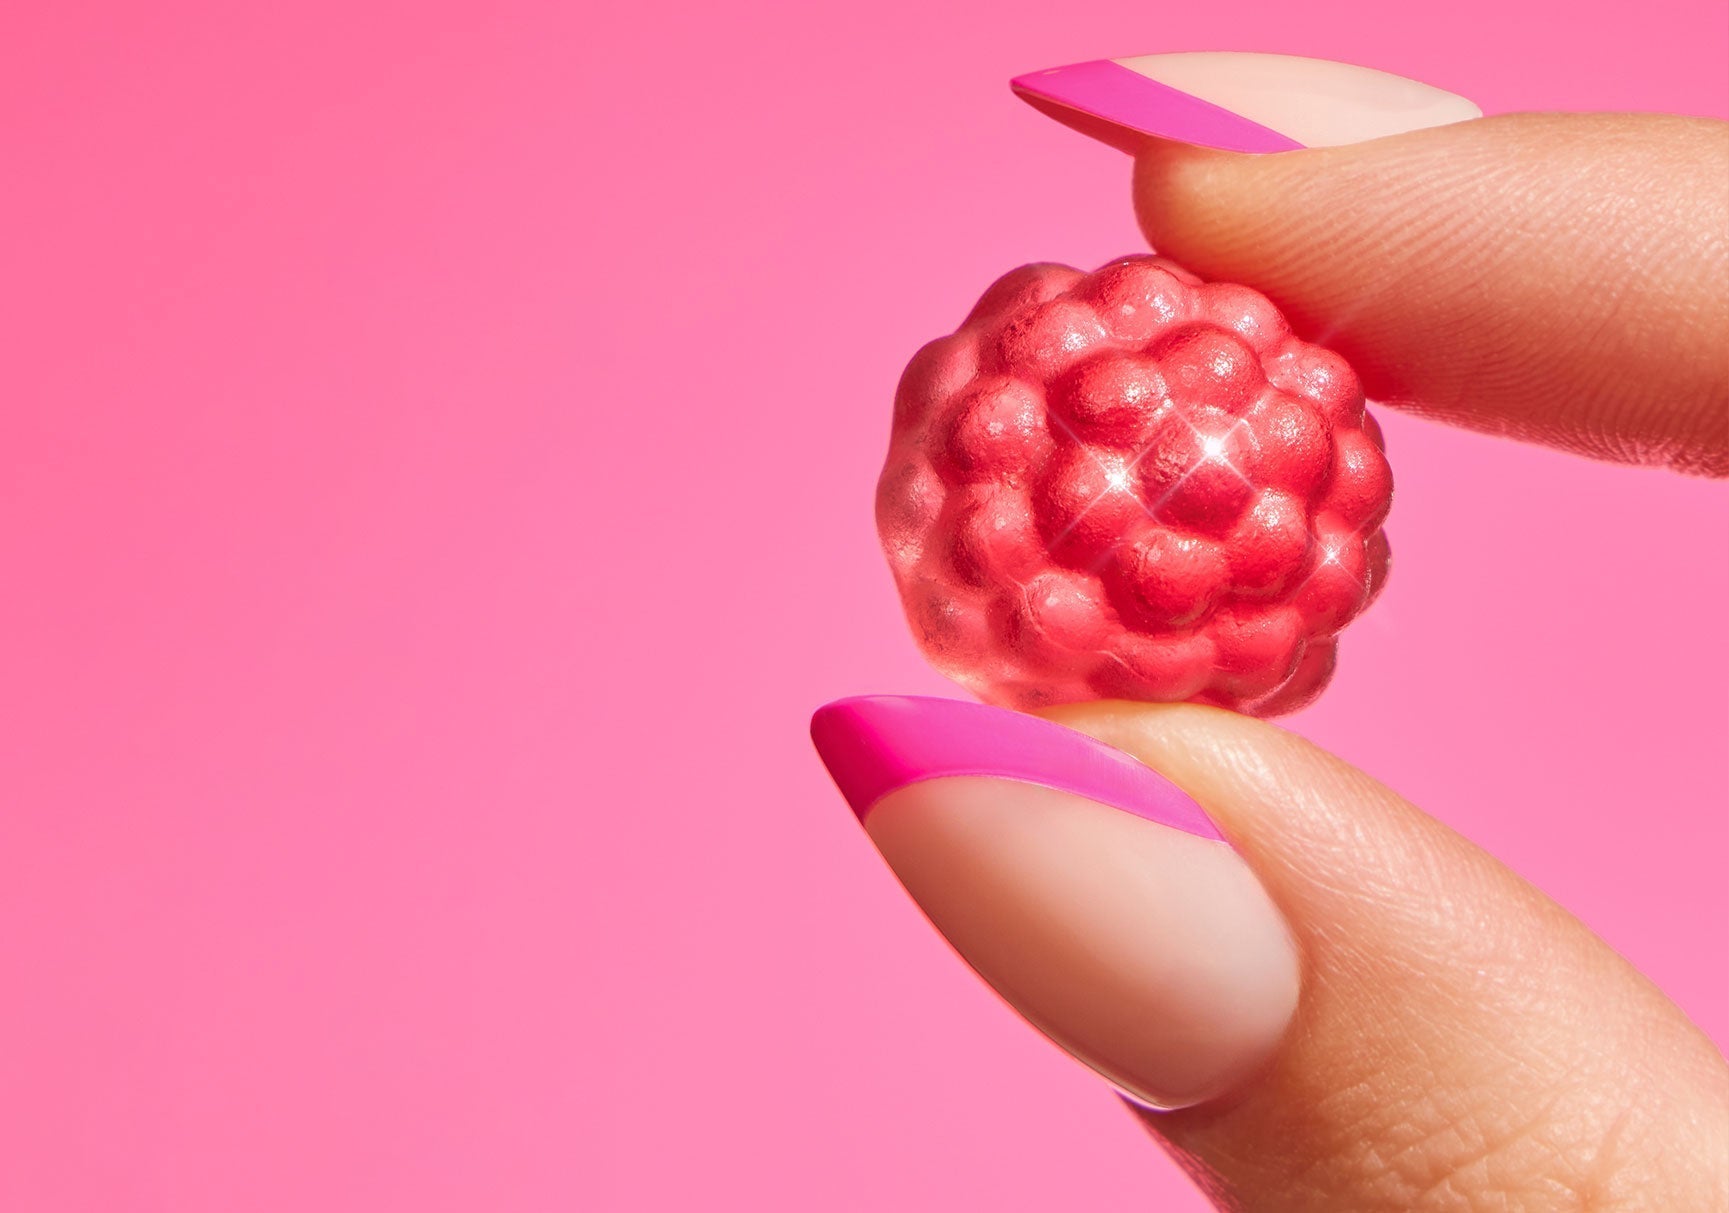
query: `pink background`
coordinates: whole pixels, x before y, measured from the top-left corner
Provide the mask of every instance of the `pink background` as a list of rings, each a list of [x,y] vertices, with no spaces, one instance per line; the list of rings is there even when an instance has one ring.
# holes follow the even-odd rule
[[[1036,1038],[949,956],[860,837],[804,740],[809,709],[844,692],[944,690],[913,654],[871,531],[869,501],[896,373],[918,343],[952,325],[994,274],[1031,258],[1093,263],[1136,247],[1122,158],[1070,135],[1009,98],[1009,75],[1082,58],[1223,45],[1354,59],[1459,89],[1488,108],[1642,108],[1729,114],[1729,11],[1720,0],[1465,0],[1397,16],[1385,0],[1233,6],[886,0],[855,6],[755,3],[10,4],[0,22],[0,393],[0,990],[0,1206],[14,1210],[1199,1209],[1200,1201],[1102,1087]],[[1729,1040],[1729,778],[1724,755],[1729,519],[1723,488],[1590,463],[1387,416],[1401,486],[1391,525],[1400,563],[1387,598],[1349,637],[1334,692],[1294,726],[1383,777],[1527,873],[1638,963],[1721,1041]]]

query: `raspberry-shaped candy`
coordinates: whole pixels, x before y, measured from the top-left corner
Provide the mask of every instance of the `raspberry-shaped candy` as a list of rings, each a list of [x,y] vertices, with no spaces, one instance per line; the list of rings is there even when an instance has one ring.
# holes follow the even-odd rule
[[[1318,696],[1335,667],[1336,633],[1367,606],[1385,581],[1390,553],[1381,525],[1390,503],[1391,475],[1355,374],[1337,354],[1295,338],[1276,309],[1259,293],[1236,284],[1207,284],[1166,259],[1132,255],[1088,274],[1058,264],[1025,265],[994,283],[956,333],[923,347],[908,366],[896,394],[891,447],[876,498],[879,531],[916,636],[933,665],[990,701],[1021,708],[1104,697],[1154,701],[1199,700],[1263,716],[1292,711]]]

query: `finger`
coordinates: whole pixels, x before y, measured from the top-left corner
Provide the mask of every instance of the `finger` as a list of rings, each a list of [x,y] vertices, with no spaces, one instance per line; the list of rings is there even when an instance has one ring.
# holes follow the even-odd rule
[[[1648,983],[1564,912],[1483,853],[1354,769],[1268,724],[1199,706],[1080,705],[1053,714],[1114,748],[1026,716],[946,701],[871,699],[826,708],[812,727],[820,750],[900,880],[958,951],[1035,1025],[1146,1105],[1146,1121],[1222,1207],[1247,1210],[1406,1210],[1468,1208],[1714,1208],[1729,1197],[1729,1072],[1713,1047]]]
[[[1361,372],[1369,395],[1454,422],[1603,458],[1729,476],[1729,123],[1667,116],[1529,114],[1457,123],[1354,144],[1266,156],[1238,155],[1164,142],[1148,142],[1137,159],[1133,193],[1142,228],[1154,246],[1203,276],[1254,285],[1282,307],[1301,333],[1335,347]]]
[[[1206,1183],[1252,1209],[1591,1208],[1713,1208],[1729,1197],[1729,1076],[1716,1049],[1653,987],[1574,919],[1490,857],[1352,767],[1269,724],[1209,709],[1096,704],[1061,710],[1061,719],[1135,755],[1182,786],[1221,824],[1282,909],[1304,959],[1304,993],[1298,1021],[1266,1072],[1228,1105],[1157,1118],[1152,1125]]]

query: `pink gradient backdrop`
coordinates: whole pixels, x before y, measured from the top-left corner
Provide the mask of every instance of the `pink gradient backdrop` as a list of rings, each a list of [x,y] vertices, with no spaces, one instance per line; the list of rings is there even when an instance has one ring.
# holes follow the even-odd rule
[[[869,498],[899,364],[1004,268],[1034,258],[1093,263],[1135,247],[1123,162],[1010,100],[1009,75],[1084,57],[1224,46],[1350,58],[1455,87],[1493,111],[1549,107],[1729,112],[1722,0],[1468,0],[1396,14],[1383,0],[1235,6],[884,0],[869,5],[441,3],[11,5],[0,19],[0,348],[0,670],[0,1207],[31,1210],[1198,1209],[1201,1203],[1106,1091],[1036,1038],[946,954],[863,841],[804,740],[808,710],[843,692],[944,690],[913,654],[872,537]],[[1724,754],[1729,517],[1721,487],[1626,471],[1386,417],[1401,488],[1391,527],[1401,563],[1385,601],[1351,634],[1331,697],[1294,725],[1414,796],[1578,911],[1716,1034],[1729,1040],[1729,780]]]

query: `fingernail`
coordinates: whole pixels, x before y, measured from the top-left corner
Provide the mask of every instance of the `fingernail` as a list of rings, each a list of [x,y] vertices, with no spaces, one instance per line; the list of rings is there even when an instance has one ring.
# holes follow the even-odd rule
[[[1187,1107],[1230,1091],[1265,1063],[1291,1021],[1299,990],[1298,954],[1280,915],[1256,877],[1193,799],[1135,759],[1082,734],[1037,718],[968,702],[916,697],[870,697],[841,700],[817,711],[810,728],[817,750],[869,835],[910,895],[965,960],[1033,1025],[1132,1099],[1155,1109]]]
[[[1261,153],[1346,144],[1479,117],[1482,110],[1464,98],[1413,80],[1356,65],[1291,56],[1240,52],[1193,52],[1085,62],[1023,75],[1011,81],[1011,88],[1033,107],[1085,134],[1133,155],[1150,137],[1239,152]]]

